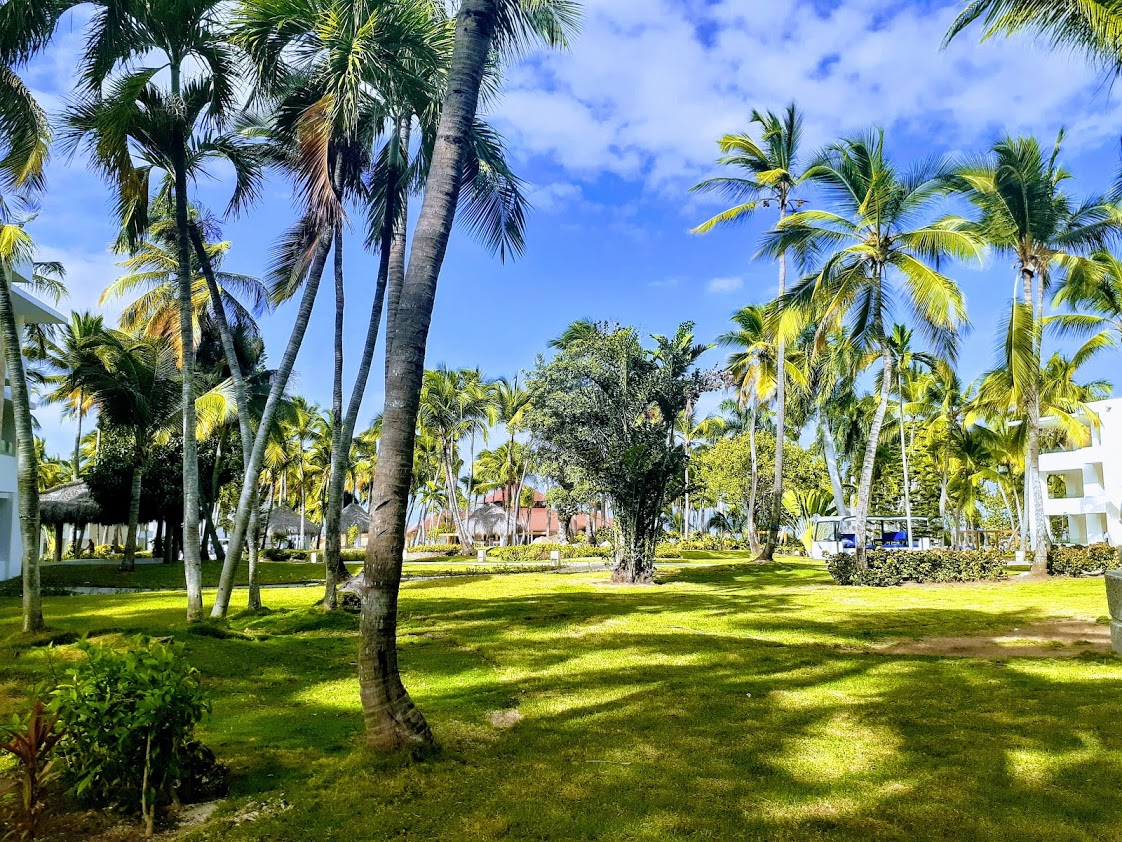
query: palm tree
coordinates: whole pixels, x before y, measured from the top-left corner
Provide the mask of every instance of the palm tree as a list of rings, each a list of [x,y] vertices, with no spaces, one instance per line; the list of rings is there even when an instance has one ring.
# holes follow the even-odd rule
[[[1085,53],[1091,61],[1115,76],[1122,70],[1122,7],[1113,0],[971,0],[950,26],[944,40],[944,47],[958,35],[980,21],[983,30],[981,40],[1028,31],[1052,48],[1066,48]]]
[[[894,358],[890,338],[893,299],[908,303],[916,325],[936,353],[953,360],[959,327],[966,323],[965,306],[957,284],[932,266],[947,258],[980,258],[982,254],[981,240],[958,219],[931,220],[933,202],[940,197],[947,174],[943,168],[929,164],[900,172],[885,155],[883,130],[830,145],[805,177],[820,186],[833,211],[800,211],[787,218],[765,239],[764,252],[778,255],[791,248],[805,262],[820,256],[821,265],[778,301],[780,330],[793,334],[811,320],[819,325],[818,335],[824,338],[830,329],[845,325],[847,341],[862,353],[879,353],[883,365],[879,398],[869,431],[859,484],[855,517],[857,565],[865,566],[865,535],[877,449],[893,383]]]
[[[98,342],[105,332],[103,317],[87,312],[72,312],[70,322],[48,340],[42,359],[52,373],[46,375],[45,384],[50,389],[42,397],[43,402],[50,404],[61,404],[65,406],[65,411],[76,419],[77,427],[72,463],[73,477],[79,477],[81,473],[80,449],[82,437],[83,420],[93,405],[92,400],[74,378],[79,362],[84,359],[91,344]]]
[[[133,570],[135,561],[136,541],[144,467],[156,433],[167,426],[176,414],[179,376],[175,351],[168,339],[160,337],[135,337],[117,330],[105,333],[87,349],[73,377],[97,406],[100,422],[131,431],[133,439],[132,475],[127,536],[122,570]]]
[[[1078,203],[1062,190],[1062,184],[1072,176],[1057,163],[1064,135],[1061,131],[1050,155],[1045,156],[1035,138],[1008,138],[996,144],[985,158],[958,164],[950,183],[978,208],[979,219],[970,226],[974,235],[999,254],[1012,257],[1017,272],[1011,309],[1004,337],[1005,356],[1002,362],[1014,380],[1014,393],[1021,397],[1017,410],[1026,427],[1025,500],[1032,513],[1033,573],[1044,576],[1047,568],[1048,539],[1043,507],[1043,494],[1036,477],[1038,469],[1041,376],[1045,294],[1057,269],[1087,277],[1099,274],[1097,266],[1086,258],[1105,247],[1122,223],[1117,207],[1103,196],[1092,195]]]
[[[725,135],[718,143],[724,156],[717,163],[741,171],[743,176],[721,176],[705,180],[694,187],[694,191],[721,193],[737,204],[694,229],[693,233],[707,233],[716,227],[748,219],[761,205],[767,209],[774,201],[781,224],[789,213],[802,206],[805,201],[792,198],[803,176],[799,171],[799,150],[802,133],[802,117],[792,102],[781,116],[769,111],[764,114],[754,110],[749,123],[760,127],[762,141],[758,143],[747,133]],[[774,557],[783,502],[783,462],[786,422],[786,353],[784,337],[778,336],[776,356],[778,374],[775,395],[777,433],[773,488],[767,541],[759,560],[771,561]],[[785,253],[779,253],[779,297],[786,293],[787,258]]]
[[[199,480],[194,411],[195,389],[191,312],[192,278],[190,259],[188,182],[217,156],[234,162],[237,181],[231,205],[235,210],[253,197],[260,175],[252,157],[240,148],[235,136],[223,132],[234,107],[237,58],[226,39],[222,0],[122,0],[93,0],[101,12],[90,17],[79,75],[80,93],[66,116],[71,147],[86,143],[95,166],[114,186],[122,230],[128,243],[137,244],[148,223],[149,192],[153,173],[163,172],[162,194],[173,196],[175,209],[180,341],[183,350],[182,389],[184,500],[184,558],[189,620],[202,619],[199,529]],[[84,0],[43,0],[32,15],[9,15],[0,22],[0,56],[10,61],[25,61],[45,46],[67,12]],[[163,90],[155,81],[166,70],[169,87]]]

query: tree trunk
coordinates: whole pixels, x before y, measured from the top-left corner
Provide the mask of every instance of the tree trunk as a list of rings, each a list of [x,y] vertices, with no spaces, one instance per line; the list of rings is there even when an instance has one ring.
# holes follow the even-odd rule
[[[891,349],[886,346],[883,350],[882,357],[884,369],[879,400],[869,432],[859,484],[854,537],[857,569],[867,569],[865,540],[875,462],[881,431],[886,413],[892,387],[893,369],[893,359]]]
[[[755,555],[759,555],[761,551],[758,538],[758,532],[756,520],[756,502],[758,486],[758,470],[756,445],[757,407],[757,399],[754,394],[751,401],[749,437],[751,461],[751,474],[750,495],[747,506],[748,538],[750,551]]]
[[[121,571],[135,571],[136,536],[139,517],[140,503],[142,488],[143,456],[139,440],[134,451],[134,463],[132,471],[128,520],[124,557],[121,564]]]
[[[905,412],[903,370],[898,372],[899,399],[899,428],[902,464],[904,501],[905,505],[905,515],[907,546],[910,550],[913,540],[913,523],[910,490],[908,450],[905,423]]]
[[[1039,469],[1040,441],[1040,416],[1041,346],[1043,315],[1043,280],[1038,273],[1032,273],[1024,278],[1026,301],[1032,295],[1034,353],[1030,389],[1026,391],[1026,477],[1031,477],[1031,501],[1033,516],[1033,546],[1034,554],[1031,570],[1033,576],[1047,576],[1050,544],[1047,520],[1044,512],[1043,491]]]
[[[832,430],[823,410],[819,408],[818,415],[818,427],[819,437],[823,450],[824,457],[827,467],[837,515],[844,518],[848,516],[848,508],[845,497]]]
[[[467,552],[473,551],[474,547],[472,536],[468,533],[467,518],[463,516],[459,509],[457,492],[458,486],[456,479],[455,462],[455,453],[453,445],[444,445],[444,466],[447,501],[450,512],[461,546]]]
[[[391,167],[387,185],[387,201],[386,214],[383,220],[379,248],[379,267],[365,342],[355,383],[340,430],[338,441],[333,440],[330,481],[325,522],[326,526],[325,551],[326,578],[324,604],[325,610],[334,610],[337,605],[336,586],[338,579],[350,576],[341,559],[341,538],[339,530],[344,497],[345,467],[350,451],[350,445],[369,378],[380,326],[391,264],[391,253],[397,225],[396,196],[398,192],[398,180],[396,168]],[[342,268],[341,255],[337,259],[337,271],[340,301],[341,295]],[[341,252],[341,229],[337,241],[337,249]],[[339,401],[341,414],[341,367],[339,371],[340,383]],[[341,346],[338,351],[337,366],[341,366]],[[337,341],[341,344],[341,334]]]
[[[649,584],[653,582],[655,543],[654,530],[645,529],[641,517],[616,512],[617,540],[616,563],[612,573],[612,582],[626,584]]]
[[[60,522],[55,524],[54,535],[54,559],[56,563],[61,562],[63,554],[62,547],[64,539],[64,524]]]
[[[211,615],[215,619],[224,619],[228,611],[235,571],[241,555],[248,526],[251,506],[255,504],[257,480],[263,460],[268,437],[306,331],[331,244],[329,238],[321,238],[306,282],[288,344],[274,377],[259,424],[250,458],[246,469],[225,561],[223,566],[215,603]]]
[[[758,560],[765,561],[773,561],[777,544],[779,527],[782,511],[786,408],[785,403],[786,380],[785,363],[785,340],[780,336],[777,343],[777,362],[775,402],[776,410],[776,441],[773,485],[767,537],[765,546]],[[779,255],[779,297],[784,295],[787,269],[786,252]],[[779,202],[779,215],[781,224],[787,215],[787,195],[785,189],[780,191]]]
[[[368,746],[380,749],[395,749],[409,743],[433,741],[431,731],[405,689],[398,669],[396,640],[398,595],[405,538],[405,506],[410,489],[417,417],[427,341],[438,280],[455,215],[460,177],[496,25],[497,0],[464,0],[456,17],[454,45],[445,96],[407,273],[394,314],[391,345],[387,355],[386,397],[381,451],[375,474],[370,534],[364,567],[365,581],[362,591],[361,645],[358,670]]]
[[[179,331],[182,359],[183,473],[184,528],[184,565],[187,594],[187,617],[190,622],[203,619],[202,582],[199,531],[199,479],[196,431],[194,365],[193,307],[192,298],[193,277],[190,256],[186,162],[187,130],[182,119],[177,118],[173,129],[172,158],[175,187],[176,242],[178,263]],[[180,97],[179,64],[173,61],[170,67],[172,92],[175,98]]]
[[[42,612],[40,575],[40,529],[37,458],[29,394],[19,339],[19,333],[11,295],[12,274],[9,266],[4,266],[0,280],[0,332],[2,336],[8,377],[11,387],[14,423],[17,441],[17,468],[18,516],[22,542],[23,632],[37,632],[46,628]]]
[[[401,190],[400,195],[401,206],[395,226],[391,245],[386,298],[386,374],[388,377],[395,336],[395,327],[406,271],[408,211],[409,190]],[[408,172],[412,119],[411,115],[406,115],[397,122],[400,141],[400,151],[404,167],[404,171]]]

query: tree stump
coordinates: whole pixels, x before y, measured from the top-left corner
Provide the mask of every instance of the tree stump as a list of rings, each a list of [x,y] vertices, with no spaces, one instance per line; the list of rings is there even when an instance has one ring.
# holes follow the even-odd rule
[[[1115,653],[1122,654],[1122,570],[1106,571],[1105,578],[1108,608],[1111,620],[1111,632],[1112,648]]]

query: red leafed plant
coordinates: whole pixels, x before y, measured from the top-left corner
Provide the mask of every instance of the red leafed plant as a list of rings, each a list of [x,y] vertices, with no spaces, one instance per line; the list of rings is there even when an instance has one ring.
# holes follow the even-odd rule
[[[46,805],[44,797],[46,787],[57,775],[51,756],[61,736],[56,716],[48,711],[42,701],[36,701],[29,715],[24,719],[14,717],[11,723],[0,731],[0,751],[14,757],[16,764],[14,779],[8,782],[0,782],[0,797],[16,796],[12,811],[11,831],[5,836],[28,840],[34,839]]]

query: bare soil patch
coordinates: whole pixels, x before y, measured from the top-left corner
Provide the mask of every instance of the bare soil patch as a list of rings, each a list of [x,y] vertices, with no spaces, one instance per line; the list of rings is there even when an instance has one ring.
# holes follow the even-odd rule
[[[935,637],[899,642],[874,648],[876,652],[895,655],[921,655],[986,658],[1035,657],[1051,657],[1070,658],[1089,653],[1109,653],[1111,649],[1109,627],[1088,619],[1073,618],[1052,620],[1020,628],[1016,628],[991,636],[955,637]]]

